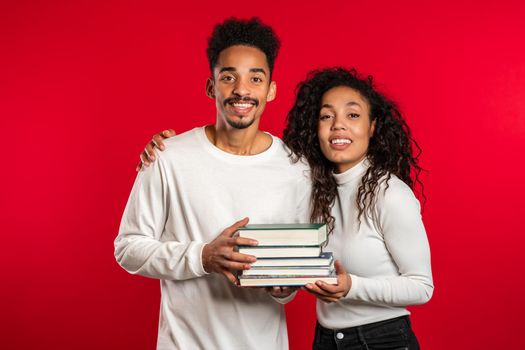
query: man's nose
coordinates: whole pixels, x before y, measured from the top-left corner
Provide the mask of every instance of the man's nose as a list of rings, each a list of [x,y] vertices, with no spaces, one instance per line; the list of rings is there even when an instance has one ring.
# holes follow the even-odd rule
[[[250,95],[250,90],[247,83],[244,80],[240,79],[238,79],[234,87],[233,93],[236,95],[241,96],[246,96]]]

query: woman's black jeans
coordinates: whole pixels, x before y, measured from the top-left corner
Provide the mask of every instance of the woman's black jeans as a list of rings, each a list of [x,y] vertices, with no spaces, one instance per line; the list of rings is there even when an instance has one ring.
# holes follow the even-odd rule
[[[382,349],[397,350],[419,350],[420,348],[416,337],[412,330],[408,315],[396,318],[359,326],[335,330],[324,328],[317,322],[313,347],[314,350],[376,350]]]

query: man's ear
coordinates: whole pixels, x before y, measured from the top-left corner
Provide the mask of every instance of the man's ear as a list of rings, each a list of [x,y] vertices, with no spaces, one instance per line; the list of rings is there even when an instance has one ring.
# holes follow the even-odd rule
[[[275,81],[271,81],[269,88],[269,90],[267,96],[267,102],[269,102],[275,99],[277,90],[276,82]]]
[[[214,81],[212,77],[209,77],[206,82],[206,94],[209,98],[214,99],[215,99],[214,85]]]

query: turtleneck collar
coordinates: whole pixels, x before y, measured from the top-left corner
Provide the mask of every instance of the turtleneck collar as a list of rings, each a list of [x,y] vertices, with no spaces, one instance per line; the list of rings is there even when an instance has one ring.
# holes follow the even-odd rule
[[[353,167],[342,173],[337,174],[333,173],[335,180],[338,185],[342,185],[351,181],[358,178],[361,178],[369,167],[370,163],[368,159],[365,158]]]

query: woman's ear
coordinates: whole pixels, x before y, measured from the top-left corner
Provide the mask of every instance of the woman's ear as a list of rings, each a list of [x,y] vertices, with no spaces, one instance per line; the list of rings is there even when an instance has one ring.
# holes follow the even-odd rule
[[[371,125],[369,135],[370,138],[374,136],[376,124],[376,120],[374,119],[371,123]]]

